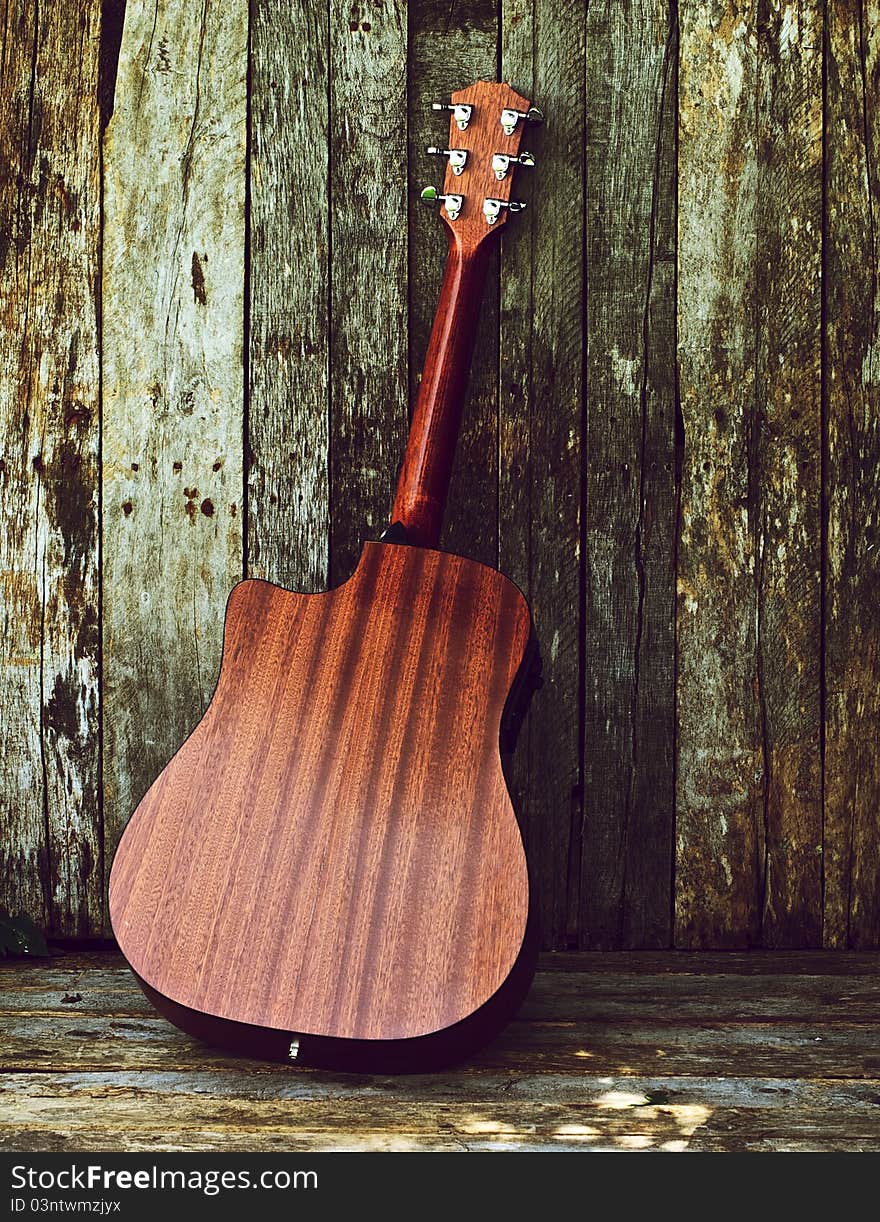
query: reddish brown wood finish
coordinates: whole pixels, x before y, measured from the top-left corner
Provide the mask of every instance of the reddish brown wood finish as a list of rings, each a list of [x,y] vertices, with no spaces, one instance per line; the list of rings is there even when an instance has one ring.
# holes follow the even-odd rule
[[[495,152],[518,156],[523,145],[523,122],[507,137],[498,119],[505,106],[526,113],[531,104],[508,85],[482,82],[452,94],[452,103],[468,103],[474,108],[467,130],[460,132],[450,116],[449,147],[469,150],[464,172],[456,177],[448,165],[443,191],[465,197],[460,215],[453,221],[440,211],[448,231],[449,247],[447,264],[414,411],[408,443],[398,483],[391,521],[403,524],[409,540],[421,546],[436,547],[438,543],[488,263],[489,244],[507,223],[506,209],[491,226],[486,223],[481,209],[486,198],[510,200],[515,166],[502,181],[495,178],[491,163]]]
[[[228,602],[221,676],[206,715],[145,796],[123,835],[110,878],[110,912],[121,949],[158,1004],[185,1028],[189,1013],[202,1035],[224,1039],[218,1026],[248,1025],[251,1052],[280,1035],[351,1041],[408,1041],[456,1027],[501,993],[522,953],[529,909],[529,888],[523,847],[501,768],[498,743],[502,711],[530,635],[530,617],[523,596],[502,574],[459,557],[407,546],[367,544],[355,574],[346,584],[326,594],[300,595],[254,579],[237,585]]]

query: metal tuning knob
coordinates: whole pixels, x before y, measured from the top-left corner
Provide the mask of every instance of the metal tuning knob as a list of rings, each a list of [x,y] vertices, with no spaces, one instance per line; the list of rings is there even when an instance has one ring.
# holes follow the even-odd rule
[[[500,214],[501,210],[506,208],[511,212],[520,212],[526,208],[526,202],[514,200],[507,201],[491,198],[485,198],[483,205],[483,214],[486,221],[489,225],[495,224]]]
[[[452,111],[458,129],[462,131],[466,130],[472,114],[472,106],[468,104],[448,104],[436,102],[432,104],[432,109],[436,111]]]
[[[421,192],[421,200],[428,203],[443,202],[448,218],[453,221],[459,216],[464,200],[463,196],[459,194],[440,194],[434,186],[427,186]]]
[[[506,108],[501,111],[500,123],[505,134],[509,136],[513,134],[519,121],[523,121],[537,124],[543,122],[543,113],[536,107],[530,107],[527,112],[520,112],[511,108]]]
[[[524,151],[517,156],[512,156],[501,153],[494,154],[492,160],[492,168],[498,180],[503,180],[509,171],[510,164],[518,164],[522,166],[531,167],[535,166],[535,158],[530,152]]]
[[[468,150],[462,149],[447,149],[431,146],[426,150],[429,155],[444,156],[448,158],[450,167],[455,175],[461,175],[464,169],[467,160]]]

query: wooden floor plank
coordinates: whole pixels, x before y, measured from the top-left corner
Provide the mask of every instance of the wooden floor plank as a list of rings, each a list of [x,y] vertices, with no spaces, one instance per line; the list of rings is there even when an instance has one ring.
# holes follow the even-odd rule
[[[300,1090],[301,1078],[292,1089],[249,1090],[240,1079],[214,1084],[208,1096],[200,1080],[167,1074],[147,1083],[142,1076],[75,1075],[37,1076],[14,1092],[0,1079],[5,1122],[0,1130],[0,1148],[85,1149],[124,1139],[128,1149],[252,1149],[256,1150],[385,1149],[684,1149],[812,1148],[827,1141],[834,1148],[870,1148],[880,1139],[880,1112],[876,1100],[876,1085],[811,1083],[802,1088],[770,1078],[730,1084],[717,1078],[686,1083],[674,1078],[602,1081],[506,1079],[480,1084],[477,1092],[436,1092],[434,1077],[389,1092],[387,1081],[365,1090],[358,1084],[311,1083],[312,1089]]]
[[[826,953],[686,954],[639,953],[546,955],[521,1014],[492,1044],[461,1066],[427,1075],[339,1074],[230,1057],[185,1036],[152,1011],[118,953],[75,953],[46,962],[4,963],[0,972],[0,1150],[83,1150],[119,1147],[135,1150],[651,1150],[876,1150],[880,1132],[880,955]]]
[[[542,972],[554,971],[621,974],[671,974],[750,975],[754,974],[853,975],[880,973],[880,951],[850,951],[843,954],[826,950],[791,950],[781,951],[754,949],[747,951],[625,951],[618,952],[562,951],[544,952],[539,957],[538,970]],[[126,960],[116,949],[80,950],[75,943],[54,947],[52,956],[49,960],[26,959],[0,961],[0,980],[7,972],[9,979],[23,984],[28,978],[59,973],[98,970],[127,973]]]
[[[514,1022],[496,1041],[456,1072],[478,1075],[488,1070],[558,1072],[577,1066],[598,1076],[663,1072],[678,1075],[775,1075],[793,1078],[880,1077],[880,1027],[876,1024],[707,1022],[677,1027],[658,1022],[621,1023],[617,1018],[603,1022]],[[142,1069],[148,1072],[174,1068],[214,1070],[229,1068],[232,1059],[190,1039],[157,1017],[109,1018],[87,1015],[62,1025],[55,1017],[3,1018],[4,1042],[0,1055],[2,1072],[49,1072],[74,1068],[84,1070]]]
[[[551,1022],[563,1015],[567,1021],[650,1023],[684,1027],[706,1022],[810,1023],[821,1022],[880,1023],[880,964],[874,959],[871,970],[858,975],[807,975],[767,971],[749,975],[671,971],[666,973],[629,971],[627,955],[616,971],[540,971],[518,1017],[523,1022]],[[0,969],[0,1017],[16,1015],[31,1018],[55,1016],[59,1022],[75,1026],[80,1016],[93,1015],[108,1019],[155,1016],[153,1008],[136,985],[127,967],[111,968],[91,967],[85,970]]]
[[[338,1074],[276,1066],[268,1076],[254,1075],[249,1064],[238,1060],[210,1077],[211,1093],[219,1108],[231,1111],[244,1101],[253,1102],[269,1120],[277,1110],[301,1105],[310,1107],[315,1115],[323,1105],[372,1105],[378,1113],[393,1102],[409,1108],[435,1101],[451,1105],[520,1103],[592,1106],[598,1111],[636,1109],[648,1106],[695,1106],[710,1100],[724,1108],[770,1111],[785,1103],[819,1112],[842,1108],[864,1113],[878,1106],[874,1079],[796,1080],[771,1076],[753,1077],[649,1075],[588,1075],[583,1072],[533,1073],[525,1069],[518,1074],[486,1072],[478,1077],[459,1074],[388,1075]],[[35,1111],[60,1106],[67,1093],[84,1098],[112,1097],[113,1087],[129,1106],[143,1096],[173,1096],[191,1100],[203,1093],[205,1078],[197,1071],[164,1071],[147,1074],[123,1069],[117,1073],[78,1071],[56,1075],[35,1073],[18,1083],[0,1078],[1,1097],[10,1102],[16,1094],[33,1101]]]
[[[756,949],[747,952],[727,951],[692,951],[671,953],[656,951],[614,953],[557,952],[543,955],[539,964],[543,971],[581,971],[590,975],[609,973],[648,974],[769,975],[791,975],[820,976],[876,974],[880,971],[880,953],[870,951],[841,954],[826,951],[804,950],[783,952]]]
[[[816,1152],[861,1153],[877,1149],[877,1136],[873,1128],[855,1135],[843,1134],[826,1138],[823,1127],[792,1139],[786,1113],[782,1113],[776,1129],[754,1136],[749,1115],[736,1124],[721,1113],[716,1121],[725,1131],[718,1134],[698,1130],[689,1138],[673,1125],[661,1134],[643,1131],[634,1125],[629,1132],[607,1137],[593,1126],[580,1124],[564,1125],[544,1137],[534,1128],[527,1137],[500,1129],[488,1135],[475,1135],[468,1131],[431,1136],[393,1133],[330,1135],[285,1132],[256,1137],[250,1134],[204,1131],[170,1141],[158,1133],[151,1138],[124,1137],[126,1151],[150,1153],[199,1151],[272,1153],[361,1152],[570,1152],[588,1150],[595,1152],[643,1151],[684,1152]],[[19,1153],[31,1151],[94,1151],[106,1143],[124,1139],[99,1129],[90,1134],[78,1134],[74,1140],[64,1131],[22,1133],[6,1148]]]

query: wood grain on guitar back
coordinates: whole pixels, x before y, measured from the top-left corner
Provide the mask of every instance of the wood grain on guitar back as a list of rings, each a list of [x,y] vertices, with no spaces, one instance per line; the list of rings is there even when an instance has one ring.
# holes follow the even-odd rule
[[[501,769],[498,742],[501,713],[530,635],[529,611],[516,587],[499,573],[462,558],[414,547],[367,543],[357,570],[347,584],[322,595],[297,595],[261,581],[244,581],[229,596],[221,675],[206,716],[147,793],[127,828],[114,866],[110,898],[114,930],[134,970],[158,993],[193,1010],[265,1028],[364,1040],[412,1038],[447,1028],[487,1003],[507,978],[522,945],[530,903],[522,842]]]

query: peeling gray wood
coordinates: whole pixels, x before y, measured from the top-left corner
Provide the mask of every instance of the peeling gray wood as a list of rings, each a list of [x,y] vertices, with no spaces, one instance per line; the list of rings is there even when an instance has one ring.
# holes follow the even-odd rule
[[[677,31],[674,9],[666,2],[590,5],[587,27],[587,370],[586,423],[584,442],[586,492],[584,664],[584,807],[581,894],[581,944],[596,947],[671,945],[673,836],[675,533],[676,529],[675,366],[675,154]]]
[[[678,346],[684,437],[678,577],[678,703],[676,937],[681,946],[816,942],[821,901],[818,652],[819,647],[818,406],[821,177],[821,16],[818,5],[742,5],[688,4],[681,11]]]
[[[825,650],[826,708],[825,779],[825,942],[832,947],[880,947],[880,591],[880,231],[880,124],[877,105],[880,86],[880,6],[873,2],[854,7],[836,0],[828,5],[827,141],[826,376],[827,462],[826,466],[827,542]]]
[[[582,223],[585,47],[581,4],[549,4],[542,0],[517,0],[503,6],[502,75],[546,113],[545,127],[527,131],[538,162],[532,188],[523,185],[531,205],[503,237],[501,286],[499,566],[528,596],[543,657],[544,687],[537,693],[521,733],[511,773],[517,808],[523,820],[546,946],[577,945],[580,859],[580,744],[579,740],[581,448],[584,283]]]
[[[248,573],[298,590],[317,591],[327,587],[329,544],[329,260],[328,30],[326,10],[300,0],[294,3],[259,0],[251,7],[250,267],[247,543]]]
[[[364,538],[375,538],[388,524],[398,468],[403,456],[407,415],[408,308],[407,303],[407,9],[399,0],[379,6],[359,0],[352,4],[334,0],[330,3],[331,269],[331,530],[330,581],[336,585],[354,570]]]
[[[101,4],[46,6],[19,0],[5,8],[0,69],[0,432],[0,733],[3,745],[0,775],[0,903],[66,935],[88,935],[101,930],[103,904],[98,745],[98,515],[99,375],[97,302],[100,229],[100,146],[97,84]]]
[[[446,161],[425,154],[427,145],[445,144],[449,118],[431,110],[432,101],[447,101],[451,93],[478,80],[498,80],[497,67],[499,6],[497,0],[468,0],[452,9],[442,0],[419,0],[409,5],[410,31],[409,64],[409,217],[410,252],[409,287],[409,398],[414,404],[440,286],[447,249],[446,228],[434,209],[420,202],[419,189],[429,183],[442,185]],[[498,308],[498,254],[495,250],[490,264],[452,475],[441,543],[443,548],[493,566],[497,564],[499,447],[498,442],[498,387],[499,331]]]
[[[242,571],[242,492],[244,208],[246,125],[247,7],[200,0],[169,6],[162,0],[155,5],[133,2],[127,8],[113,114],[106,134],[104,247],[103,550],[104,750],[105,836],[109,853],[137,801],[201,716],[213,689],[220,657],[223,614],[227,593]]]

